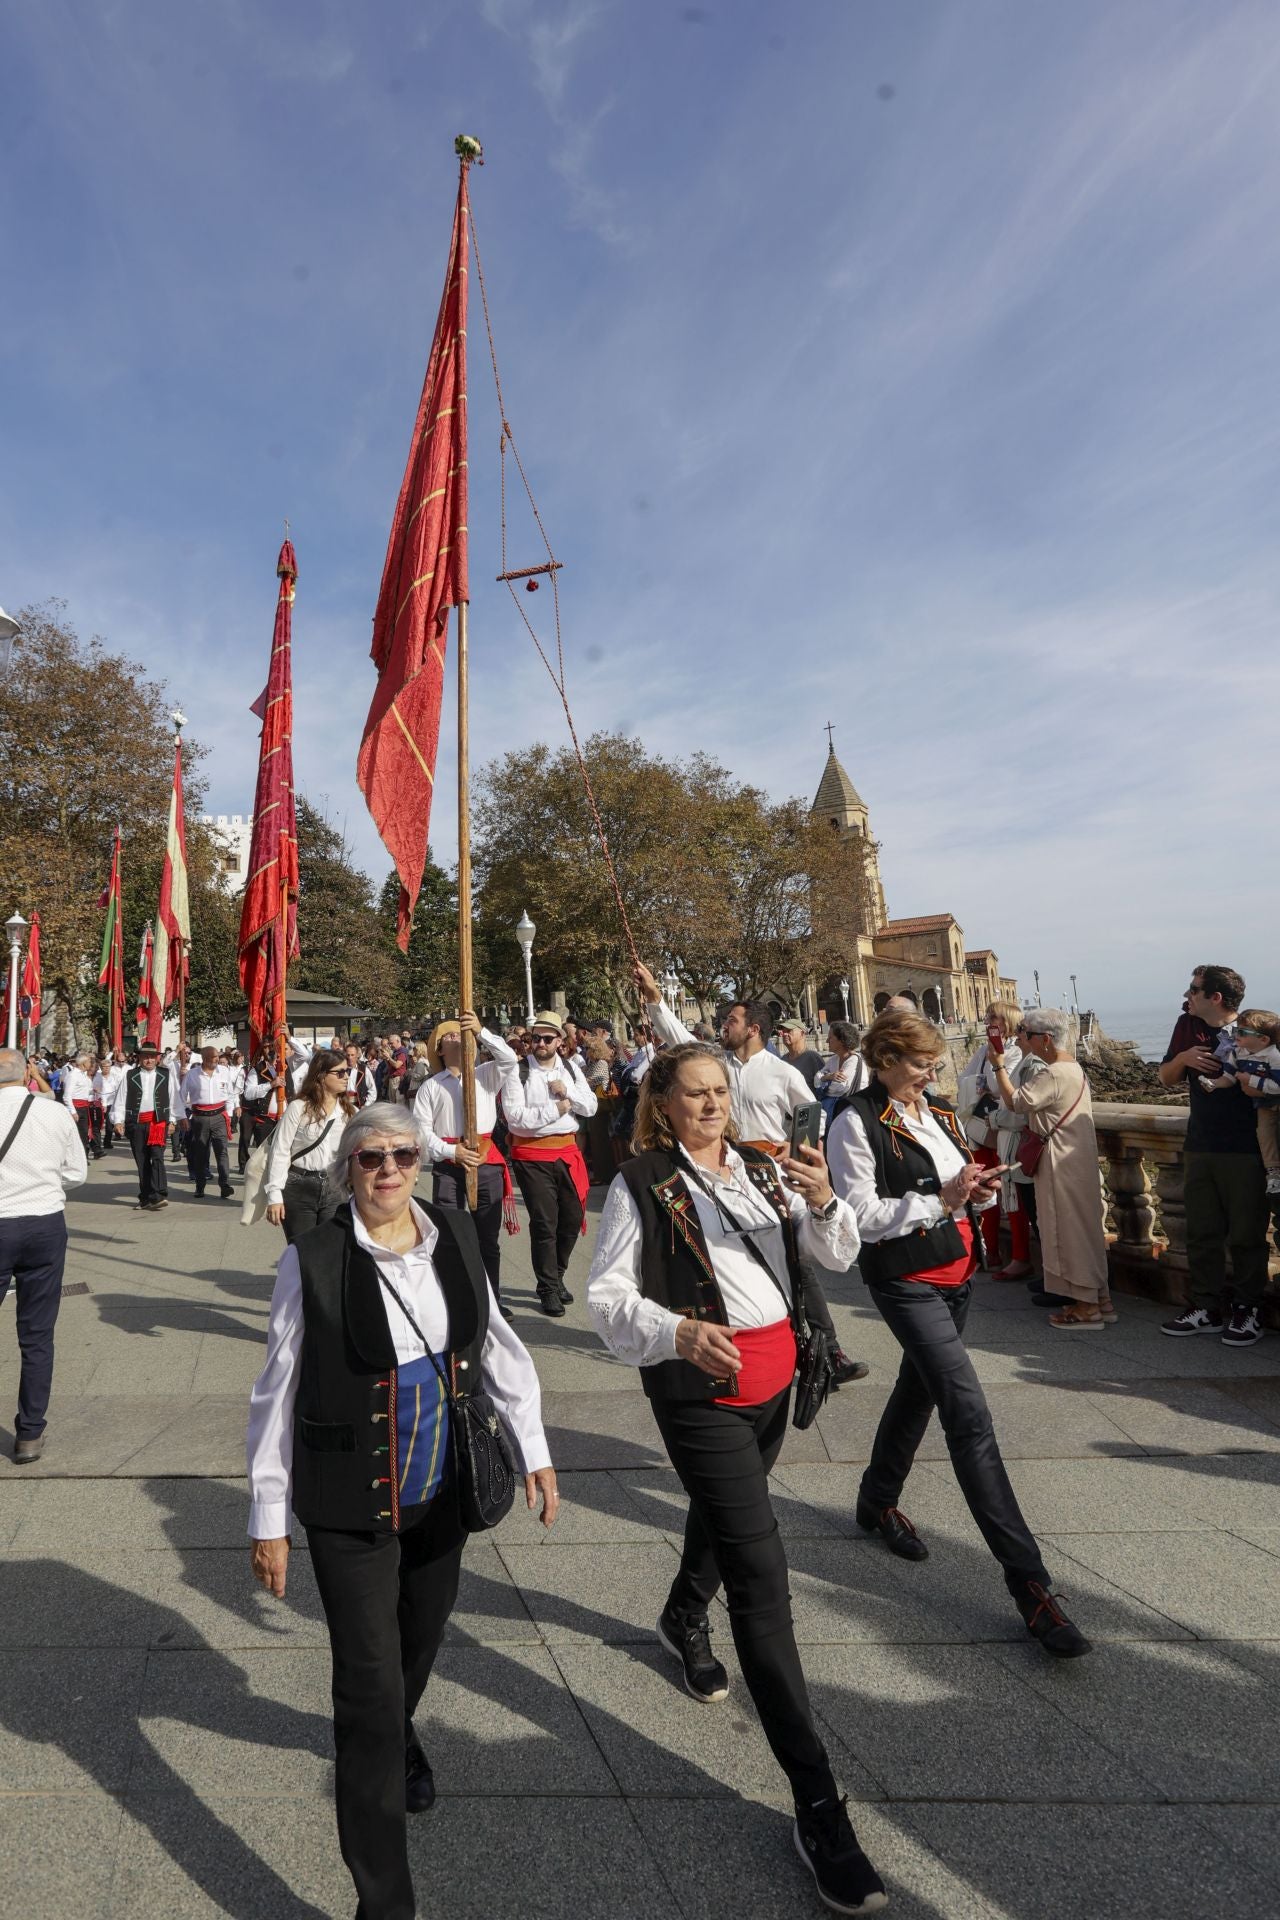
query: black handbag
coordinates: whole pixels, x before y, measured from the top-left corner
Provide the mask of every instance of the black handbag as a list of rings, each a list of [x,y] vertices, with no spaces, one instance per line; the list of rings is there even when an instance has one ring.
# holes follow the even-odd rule
[[[792,1300],[755,1240],[751,1229],[744,1228],[721,1198],[697,1179],[697,1184],[723,1214],[750,1254],[770,1277],[787,1306],[797,1350],[797,1367],[791,1424],[799,1430],[806,1430],[812,1425],[831,1390],[836,1369],[835,1344],[826,1330],[810,1325],[805,1312],[802,1272],[797,1261]]]
[[[440,1378],[449,1411],[449,1428],[460,1517],[467,1532],[487,1531],[499,1525],[514,1505],[517,1471],[513,1453],[492,1398],[482,1388],[466,1393],[458,1393],[399,1293],[385,1275],[379,1276],[419,1339]]]

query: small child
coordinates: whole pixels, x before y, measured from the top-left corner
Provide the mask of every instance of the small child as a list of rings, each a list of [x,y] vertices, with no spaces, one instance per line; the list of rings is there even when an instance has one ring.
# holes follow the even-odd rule
[[[1207,1092],[1235,1084],[1257,1101],[1257,1125],[1259,1145],[1267,1176],[1266,1189],[1269,1196],[1280,1197],[1280,1015],[1263,1009],[1247,1009],[1240,1011],[1229,1046],[1218,1045],[1223,1069],[1218,1077],[1199,1076],[1200,1084]]]

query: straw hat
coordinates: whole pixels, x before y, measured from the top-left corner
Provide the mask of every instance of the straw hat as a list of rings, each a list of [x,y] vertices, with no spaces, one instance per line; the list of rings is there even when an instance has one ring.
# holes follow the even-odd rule
[[[443,1061],[441,1056],[440,1043],[446,1037],[460,1035],[461,1029],[459,1021],[455,1019],[448,1019],[438,1023],[429,1036],[427,1042],[427,1060],[433,1074],[443,1071]]]
[[[553,1030],[562,1038],[564,1029],[564,1018],[559,1012],[551,1010],[537,1013],[531,1024],[531,1029],[540,1027]]]

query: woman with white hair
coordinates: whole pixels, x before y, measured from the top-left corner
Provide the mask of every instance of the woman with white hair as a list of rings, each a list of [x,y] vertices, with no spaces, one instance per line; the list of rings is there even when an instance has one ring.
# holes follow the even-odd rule
[[[1004,1051],[988,1050],[1004,1107],[1027,1117],[1030,1132],[1044,1143],[1034,1174],[1045,1293],[1065,1297],[1069,1303],[1050,1315],[1050,1325],[1059,1330],[1100,1329],[1118,1319],[1110,1298],[1097,1142],[1087,1076],[1074,1057],[1069,1016],[1057,1009],[1029,1009],[1024,1015],[1020,1036],[1025,1052],[1044,1063],[1044,1071],[1015,1087],[1006,1069]]]
[[[252,1392],[248,1439],[253,1574],[268,1592],[284,1597],[294,1517],[303,1524],[331,1642],[338,1830],[341,1849],[367,1920],[414,1920],[414,1894],[407,1853],[406,1812],[426,1811],[435,1801],[434,1777],[412,1725],[457,1594],[466,1531],[459,1502],[444,1377],[455,1395],[482,1388],[511,1436],[531,1511],[541,1496],[543,1526],[553,1524],[559,1495],[542,1425],[539,1384],[528,1351],[495,1309],[471,1215],[418,1202],[413,1192],[424,1148],[423,1130],[403,1106],[378,1101],[347,1120],[329,1183],[343,1198],[336,1212],[286,1249],[277,1268],[264,1367]]]

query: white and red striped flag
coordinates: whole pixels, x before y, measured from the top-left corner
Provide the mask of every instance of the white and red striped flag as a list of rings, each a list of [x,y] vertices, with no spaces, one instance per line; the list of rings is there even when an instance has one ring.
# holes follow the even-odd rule
[[[160,1045],[164,1011],[179,1000],[181,984],[189,977],[190,925],[182,784],[181,734],[176,738],[174,776],[169,813],[167,841],[154,936],[152,983],[146,1039]]]

